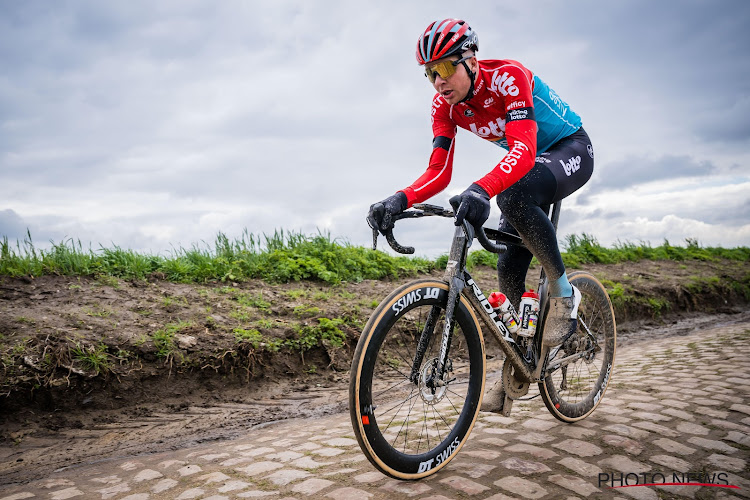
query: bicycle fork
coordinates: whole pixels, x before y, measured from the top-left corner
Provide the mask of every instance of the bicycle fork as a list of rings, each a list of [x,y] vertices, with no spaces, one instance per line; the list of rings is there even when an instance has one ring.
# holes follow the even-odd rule
[[[471,226],[464,222],[463,226],[456,227],[452,246],[444,278],[450,285],[449,293],[445,311],[445,320],[441,338],[441,345],[438,358],[430,376],[425,382],[426,386],[434,392],[438,386],[442,386],[449,382],[444,380],[446,370],[450,370],[449,353],[455,324],[454,317],[457,306],[466,284],[462,271],[464,266],[467,251],[473,238]],[[411,383],[417,383],[425,353],[432,337],[441,311],[441,307],[434,305],[431,310],[419,339],[410,377]]]

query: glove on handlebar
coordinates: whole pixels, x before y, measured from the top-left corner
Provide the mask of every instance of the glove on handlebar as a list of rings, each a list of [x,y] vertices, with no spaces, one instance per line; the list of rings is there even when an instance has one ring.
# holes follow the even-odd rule
[[[401,192],[396,193],[380,202],[371,205],[367,218],[368,225],[373,229],[381,231],[386,231],[394,226],[392,217],[404,211],[408,205],[408,201],[405,193]]]
[[[453,196],[449,201],[455,212],[455,225],[460,226],[465,218],[473,227],[481,227],[484,222],[488,219],[490,212],[489,194],[481,187],[474,182],[464,192],[459,195]]]

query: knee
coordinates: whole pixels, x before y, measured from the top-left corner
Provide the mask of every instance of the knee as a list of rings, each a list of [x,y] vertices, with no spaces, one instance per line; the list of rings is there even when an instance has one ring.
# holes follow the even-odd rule
[[[496,202],[501,211],[504,215],[508,215],[512,218],[513,214],[521,212],[523,208],[529,205],[531,201],[524,191],[516,184],[511,186],[496,197]]]

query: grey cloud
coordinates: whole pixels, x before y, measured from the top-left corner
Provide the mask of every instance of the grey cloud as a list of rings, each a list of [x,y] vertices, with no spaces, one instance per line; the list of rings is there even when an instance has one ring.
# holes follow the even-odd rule
[[[0,210],[0,236],[5,236],[11,239],[23,239],[27,232],[28,226],[20,216],[14,211],[10,209],[6,209],[4,210]]]
[[[634,156],[618,161],[595,167],[594,174],[588,184],[587,190],[581,197],[583,202],[590,196],[599,192],[603,189],[622,189],[647,182],[666,179],[672,180],[681,178],[697,176],[708,176],[716,171],[716,167],[708,161],[698,161],[688,156],[678,156],[669,155],[656,159],[652,159]]]

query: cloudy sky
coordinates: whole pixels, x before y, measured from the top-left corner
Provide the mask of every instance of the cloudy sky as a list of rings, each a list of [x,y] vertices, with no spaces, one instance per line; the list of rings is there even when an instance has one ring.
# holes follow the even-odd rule
[[[517,58],[543,79],[580,114],[596,149],[595,173],[586,187],[565,201],[559,235],[587,232],[606,245],[619,241],[684,244],[685,237],[697,239],[704,245],[750,246],[750,1],[624,0],[612,3],[595,0],[508,2],[301,1],[32,1],[3,1],[0,7],[0,234],[14,241],[29,231],[39,247],[71,238],[93,248],[117,246],[152,253],[167,253],[174,247],[213,242],[219,231],[234,239],[246,229],[256,235],[282,229],[314,234],[321,230],[355,244],[369,245],[372,236],[364,220],[369,205],[412,183],[424,170],[431,150],[430,105],[433,91],[414,59],[416,38],[431,21],[451,16],[466,19],[480,36],[480,59]],[[458,131],[453,182],[431,202],[442,204],[495,166],[503,151],[466,131]],[[404,223],[396,235],[424,256],[445,252],[452,232],[448,219]]]

